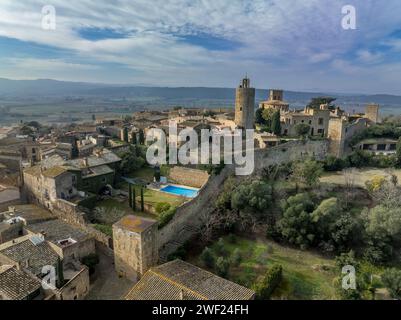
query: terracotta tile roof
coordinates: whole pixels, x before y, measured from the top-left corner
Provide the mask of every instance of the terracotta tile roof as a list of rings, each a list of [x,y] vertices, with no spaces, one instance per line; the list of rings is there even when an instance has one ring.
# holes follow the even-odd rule
[[[3,255],[8,258],[17,263],[20,263],[22,268],[27,270],[36,275],[41,274],[42,267],[46,265],[55,265],[58,260],[58,255],[50,246],[46,241],[36,244],[31,241],[32,236],[24,236],[21,241],[15,240],[5,243],[0,246],[0,255]]]
[[[15,210],[13,212],[7,211],[3,213],[6,219],[9,219],[17,217],[22,217],[26,221],[27,225],[44,221],[58,219],[51,212],[45,209],[35,205],[31,204],[25,205],[17,205],[13,206]]]
[[[25,298],[34,292],[41,288],[41,282],[37,279],[31,276],[25,272],[17,269],[16,267],[4,268],[0,268],[0,296],[4,296],[5,299],[12,300],[21,300]]]
[[[46,240],[51,242],[57,244],[58,241],[63,240],[70,238],[78,242],[83,241],[91,237],[83,231],[64,222],[58,219],[55,219],[33,224],[26,227],[31,232],[39,234],[43,232]]]
[[[253,291],[249,289],[215,275],[207,271],[186,262],[179,260],[175,260],[156,267],[149,270],[133,288],[126,297],[127,300],[248,300],[253,299],[254,295]]]
[[[67,172],[68,170],[68,168],[61,166],[57,166],[50,168],[44,171],[43,170],[43,175],[47,177],[54,178],[55,178]]]

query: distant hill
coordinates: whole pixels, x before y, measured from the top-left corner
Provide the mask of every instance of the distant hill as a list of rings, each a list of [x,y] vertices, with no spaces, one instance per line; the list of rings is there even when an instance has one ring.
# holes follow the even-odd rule
[[[30,97],[40,98],[51,97],[63,98],[64,97],[77,97],[117,99],[123,98],[132,100],[148,98],[167,102],[171,100],[177,101],[196,100],[221,100],[222,102],[233,103],[235,92],[234,88],[185,87],[160,87],[128,86],[110,85],[90,83],[59,81],[47,79],[31,80],[12,80],[0,78],[0,98],[7,98],[26,99]],[[401,107],[401,96],[380,94],[369,95],[332,94],[321,92],[305,92],[285,91],[285,100],[296,106],[304,105],[313,97],[325,95],[336,97],[339,104],[363,104],[372,102],[395,107]],[[268,90],[256,89],[256,101],[266,100],[267,96]]]

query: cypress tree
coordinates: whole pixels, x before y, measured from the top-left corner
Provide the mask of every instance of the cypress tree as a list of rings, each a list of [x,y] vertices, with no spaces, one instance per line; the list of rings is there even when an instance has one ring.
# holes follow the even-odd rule
[[[60,288],[62,287],[64,283],[63,266],[62,262],[60,258],[61,257],[58,257],[57,264],[57,269],[58,283],[57,287]]]
[[[132,209],[132,187],[131,183],[128,183],[129,189],[129,205]]]
[[[132,188],[132,204],[131,209],[132,207],[135,212],[136,210],[136,192],[135,188]]]
[[[280,113],[280,112],[281,111],[277,111],[273,114],[272,121],[272,132],[276,135],[280,135],[281,133]]]
[[[144,194],[142,186],[141,189],[141,211],[144,212]]]

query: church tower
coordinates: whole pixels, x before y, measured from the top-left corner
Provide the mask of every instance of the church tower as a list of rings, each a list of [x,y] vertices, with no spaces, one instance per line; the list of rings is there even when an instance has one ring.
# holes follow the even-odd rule
[[[254,127],[255,90],[255,89],[250,87],[250,79],[246,77],[242,81],[242,82],[236,90],[235,109],[235,122],[238,127],[245,129],[253,129]]]

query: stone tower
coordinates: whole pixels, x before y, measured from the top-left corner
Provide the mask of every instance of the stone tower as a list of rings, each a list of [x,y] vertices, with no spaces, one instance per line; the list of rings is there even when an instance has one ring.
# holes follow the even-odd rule
[[[158,228],[158,223],[154,220],[132,215],[127,215],[113,225],[113,241],[115,264],[116,272],[121,276],[123,276],[133,281],[138,281],[141,276],[151,267],[157,265],[158,259],[158,244],[157,240]]]
[[[250,79],[246,77],[242,81],[242,82],[236,90],[235,111],[235,122],[238,127],[245,129],[253,129],[254,125],[254,116],[255,94],[255,89],[250,87]]]
[[[283,101],[283,90],[274,89],[270,89],[269,92],[269,100],[272,101]]]
[[[365,117],[372,121],[374,123],[378,123],[379,121],[379,105],[377,104],[368,104],[365,109]]]

